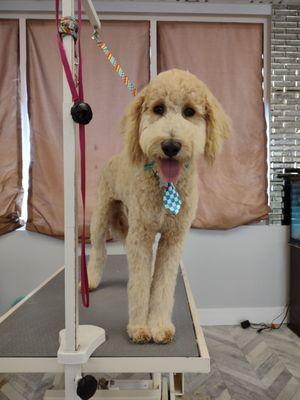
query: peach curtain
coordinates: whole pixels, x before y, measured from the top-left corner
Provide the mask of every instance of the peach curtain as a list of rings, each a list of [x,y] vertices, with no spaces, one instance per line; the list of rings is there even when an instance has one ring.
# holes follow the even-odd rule
[[[21,226],[21,222],[19,218],[21,214],[21,206],[23,194],[22,185],[22,157],[20,116],[19,91],[19,26],[17,20],[5,20],[1,19],[0,22],[0,125],[0,235],[9,232]]]
[[[27,24],[28,54],[28,87],[32,153],[31,160],[27,229],[61,238],[64,233],[63,200],[63,154],[62,111],[62,69],[57,49],[55,26],[54,21],[38,20],[30,20]],[[123,84],[110,64],[91,38],[92,29],[87,22],[83,24],[82,34],[85,96],[86,100],[92,107],[94,115],[93,119],[86,129],[87,163],[87,221],[89,222],[94,201],[96,182],[103,163],[120,150],[121,142],[118,127],[120,119],[125,107],[132,99],[132,95]],[[102,37],[131,80],[136,84],[138,90],[149,82],[149,23],[144,21],[102,21]],[[79,208],[81,211],[81,201],[79,196]],[[79,212],[79,225],[81,220]]]
[[[262,78],[263,28],[260,24],[215,23],[158,22],[158,72],[175,67],[188,70],[196,75],[207,84],[231,118],[233,127],[233,135],[226,142],[213,167],[208,166],[202,158],[199,163],[199,204],[196,218],[193,227],[225,229],[253,222],[266,217],[269,211],[267,200],[267,156],[266,129],[263,103]]]

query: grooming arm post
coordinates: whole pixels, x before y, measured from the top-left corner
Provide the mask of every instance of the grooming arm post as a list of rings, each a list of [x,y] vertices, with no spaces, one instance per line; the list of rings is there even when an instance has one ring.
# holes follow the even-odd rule
[[[83,4],[85,12],[88,17],[89,20],[94,29],[95,30],[100,31],[101,25],[100,21],[98,17],[97,13],[91,0],[83,0]]]
[[[66,351],[77,351],[78,308],[78,291],[77,287],[78,265],[77,242],[78,238],[77,223],[77,206],[76,151],[76,129],[70,113],[73,103],[67,80],[63,72],[63,143],[64,165],[64,212],[65,218],[64,222],[65,226],[65,320],[66,338],[65,345]],[[67,399],[73,400],[78,399],[75,382],[77,375],[81,373],[81,367],[65,365],[65,394]],[[64,47],[69,64],[73,69],[74,61],[74,44],[72,36],[66,35],[63,39]],[[66,16],[70,16],[74,15],[74,0],[62,0],[62,15]]]
[[[72,351],[76,350],[77,345],[78,312],[77,275],[78,265],[77,242],[78,238],[77,227],[77,204],[76,153],[76,130],[75,125],[71,117],[70,110],[73,104],[72,97],[65,74],[63,72],[63,144],[64,166],[64,212],[65,246],[65,326],[67,334],[66,349]],[[69,34],[62,39],[69,64],[72,68],[74,64],[74,46],[73,39]],[[63,15],[70,16],[74,14],[74,0],[63,0],[62,5],[62,11]]]
[[[97,382],[93,377],[89,377],[89,380],[82,378],[82,364],[86,363],[95,349],[105,341],[105,333],[102,328],[88,325],[78,326],[79,314],[78,287],[78,253],[77,255],[78,241],[77,204],[77,180],[76,157],[77,131],[71,115],[71,110],[74,99],[72,93],[72,89],[67,78],[67,73],[63,73],[63,142],[64,164],[64,211],[65,219],[64,223],[65,233],[65,328],[60,333],[60,346],[58,352],[58,362],[64,364],[65,374],[65,398],[69,400],[75,400],[79,398],[86,398],[86,394],[97,389]],[[70,35],[64,35],[63,44],[67,60],[72,72],[75,64],[74,38]],[[74,17],[74,0],[63,0],[62,5],[62,14],[66,17]]]

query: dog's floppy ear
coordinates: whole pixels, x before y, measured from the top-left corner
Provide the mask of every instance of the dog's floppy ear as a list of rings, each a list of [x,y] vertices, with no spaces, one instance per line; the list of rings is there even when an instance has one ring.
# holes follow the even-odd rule
[[[135,98],[130,104],[125,113],[121,121],[121,132],[124,136],[125,143],[125,147],[129,157],[130,161],[135,164],[140,163],[143,159],[143,153],[139,143],[139,130],[140,120],[143,104],[145,98],[145,94],[146,88],[144,88]]]
[[[216,98],[212,94],[209,90],[207,90],[206,105],[206,121],[207,125],[206,132],[206,139],[204,155],[208,162],[211,164],[213,163],[220,147],[222,141],[230,136],[231,130],[230,122],[228,117],[224,111],[222,107]]]

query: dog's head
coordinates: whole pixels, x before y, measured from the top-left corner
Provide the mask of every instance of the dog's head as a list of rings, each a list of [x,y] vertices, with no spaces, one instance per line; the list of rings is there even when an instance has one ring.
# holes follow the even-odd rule
[[[220,146],[221,141],[228,136],[230,130],[228,118],[218,102],[209,90],[206,85],[189,72],[173,69],[160,74],[143,89],[130,105],[122,120],[121,129],[125,137],[125,143],[130,161],[134,163],[142,163],[154,161],[159,165],[160,174],[164,181],[172,182],[177,180],[184,164],[188,163],[195,159],[202,153],[211,164],[213,162]]]

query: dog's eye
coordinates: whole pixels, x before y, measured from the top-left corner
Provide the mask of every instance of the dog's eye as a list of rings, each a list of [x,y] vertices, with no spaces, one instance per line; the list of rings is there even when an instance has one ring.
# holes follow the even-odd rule
[[[194,115],[195,114],[195,110],[194,109],[190,107],[187,107],[183,109],[183,115],[186,117],[190,117]]]
[[[159,105],[154,106],[153,111],[155,114],[159,115],[163,115],[165,111],[165,106],[163,104],[159,104]]]

